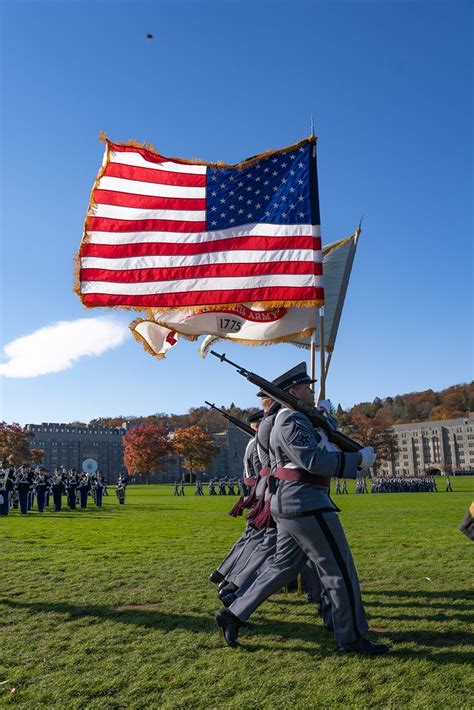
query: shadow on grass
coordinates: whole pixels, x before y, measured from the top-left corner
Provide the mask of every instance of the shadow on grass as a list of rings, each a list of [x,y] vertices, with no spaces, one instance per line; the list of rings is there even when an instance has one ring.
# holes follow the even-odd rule
[[[65,602],[26,602],[0,597],[0,603],[12,609],[22,609],[38,613],[57,613],[67,615],[66,621],[72,622],[78,619],[88,617],[154,629],[159,629],[166,632],[179,629],[195,633],[208,632],[213,629],[217,630],[211,615],[191,615],[163,612],[157,609],[158,604],[131,605],[119,608],[102,605],[78,605]],[[474,643],[474,633],[440,633],[428,630],[414,629],[403,632],[394,632],[388,629],[380,635],[388,636],[392,644],[390,655],[405,660],[423,658],[439,665],[458,663],[463,664],[472,663],[472,651],[466,647]],[[259,635],[276,637],[279,643],[273,647],[267,644],[259,645],[255,638],[249,638],[250,645],[245,649],[247,630],[242,631],[243,650],[253,652],[261,650],[266,652],[275,651],[290,650],[289,641],[298,641],[298,645],[291,645],[292,651],[298,650],[311,655],[333,656],[335,651],[331,638],[322,634],[319,624],[269,620],[260,617],[254,631]],[[408,645],[415,644],[417,648],[397,648],[403,644]],[[465,646],[466,650],[456,647]],[[308,644],[303,646],[301,642]]]

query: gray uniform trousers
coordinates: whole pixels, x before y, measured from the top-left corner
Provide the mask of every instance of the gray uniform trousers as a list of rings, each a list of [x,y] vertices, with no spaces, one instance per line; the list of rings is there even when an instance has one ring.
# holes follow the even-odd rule
[[[330,599],[335,640],[339,643],[349,643],[366,634],[368,627],[366,616],[362,603],[357,575],[352,557],[342,526],[336,513],[315,511],[311,514],[293,518],[276,518],[278,527],[277,550],[272,562],[264,567],[248,590],[231,604],[230,611],[244,622],[262,602],[294,578],[304,565],[308,558],[317,568],[322,585]]]
[[[248,578],[253,576],[257,571],[276,550],[277,534],[276,528],[265,528],[263,537],[259,543],[254,549],[250,550],[246,547],[245,551],[227,577],[228,581],[240,588],[244,584]]]
[[[320,609],[324,625],[329,626],[333,626],[332,612],[329,598],[322,586],[317,570],[313,564],[304,555],[298,568],[297,573],[302,575],[306,592],[310,593],[312,601],[316,604],[322,603]],[[237,598],[243,596],[258,578],[260,574],[264,573],[267,567],[272,565],[276,552],[276,543],[277,533],[276,529],[272,529],[275,534],[275,546],[273,550],[273,554],[267,556],[260,566],[255,569],[252,563],[254,558],[249,561],[248,573],[247,568],[236,578],[240,583],[238,588],[234,593]],[[255,552],[257,555],[260,548],[260,545]]]
[[[264,534],[264,530],[257,531],[247,523],[243,533],[231,549],[227,556],[216,570],[227,579],[227,576],[235,566],[245,551],[246,556],[256,547],[263,538]]]

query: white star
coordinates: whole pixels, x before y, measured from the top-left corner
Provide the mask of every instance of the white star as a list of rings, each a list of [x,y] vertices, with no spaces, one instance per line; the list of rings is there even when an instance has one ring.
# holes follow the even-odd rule
[[[244,199],[244,196],[243,195],[239,195],[238,198],[239,202],[240,201]]]
[[[265,212],[265,216],[269,217],[270,215],[270,211],[268,210]]]
[[[229,178],[231,182],[233,182],[235,178],[232,174]]]
[[[229,208],[231,210],[235,209],[235,206],[234,205],[230,205]]]
[[[260,194],[261,190],[257,189],[259,190],[255,190],[255,194],[257,195]]]
[[[287,165],[286,163],[282,163],[281,166],[282,167],[284,168],[288,166]]]
[[[217,209],[216,205],[215,207],[214,205],[211,209],[211,211],[216,211]]]
[[[299,214],[300,217],[303,218],[305,217],[305,213],[300,211]]]
[[[295,192],[295,188],[291,187],[290,187],[289,191],[291,192]]]
[[[300,152],[304,152],[304,147],[302,146],[300,146],[299,150]]]
[[[250,219],[254,216],[253,215],[252,213],[248,213],[247,216],[248,219]]]
[[[217,179],[217,177],[214,173],[211,178],[213,180],[211,181],[216,181]]]
[[[221,198],[220,200],[221,204],[225,204],[226,201],[225,198]]]
[[[278,159],[277,158],[273,158],[272,161],[272,163],[274,163],[278,162]]]
[[[235,221],[234,217],[233,219],[232,217],[230,220],[230,223],[234,223]]]
[[[261,180],[261,178],[257,176],[255,179],[257,182]]]
[[[252,200],[248,199],[250,200],[247,200],[246,204],[248,205],[252,204]]]
[[[217,196],[217,192],[215,191],[214,190],[211,194],[212,197],[216,197]]]
[[[296,155],[295,154],[291,154],[289,155],[290,159],[294,160],[296,157]]]
[[[301,162],[299,162],[298,165],[298,167],[303,168],[304,168],[304,164]]]
[[[251,179],[252,177],[252,173],[250,172],[248,173],[247,173],[246,177],[247,179]]]
[[[225,218],[226,214],[225,212],[221,212],[220,216],[223,218]]]
[[[282,195],[281,198],[282,201],[286,201],[287,199],[288,198],[284,195]]]
[[[271,196],[270,195],[266,195],[265,194],[264,199],[269,200],[271,199]]]
[[[238,212],[240,214],[241,214],[245,211],[243,209],[239,209]]]
[[[276,201],[274,202],[273,203],[273,207],[277,208],[279,207],[279,203]]]
[[[285,178],[283,178],[282,181],[282,185],[287,183],[287,179]]]
[[[238,183],[238,187],[243,187],[244,185],[245,184],[241,181]]]
[[[265,173],[269,172],[269,168],[267,167],[265,167],[264,170]]]
[[[305,182],[301,179],[299,179],[298,181],[298,185],[299,184],[303,185],[304,183]]]
[[[265,185],[268,185],[269,183],[269,181],[267,180],[266,181],[265,180],[263,184]]]
[[[256,209],[260,209],[261,208],[261,204],[259,203],[258,203],[255,205]]]
[[[217,222],[216,221],[212,221],[212,226],[216,226],[217,224]]]
[[[233,190],[231,190],[229,194],[232,196],[235,195],[235,191]]]
[[[253,187],[252,189],[252,186],[247,186],[246,190],[248,191],[252,191]]]
[[[304,201],[304,197],[303,196],[299,196],[298,199],[300,201]]]
[[[272,175],[275,176],[279,175],[278,174],[277,171],[273,171]]]
[[[287,216],[287,213],[285,212],[283,212],[281,216],[284,218],[288,217]]]
[[[294,176],[296,173],[294,170],[290,170],[290,175]]]
[[[274,186],[273,189],[275,192],[279,190],[279,187],[278,186]]]
[[[292,202],[289,206],[289,209],[294,209],[296,205],[293,203]]]

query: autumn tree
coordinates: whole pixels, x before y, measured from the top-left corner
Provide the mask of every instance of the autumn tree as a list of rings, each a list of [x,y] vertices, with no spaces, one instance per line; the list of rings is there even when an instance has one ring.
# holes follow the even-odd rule
[[[37,465],[41,464],[44,458],[46,453],[43,449],[37,448],[33,448],[30,452],[30,461],[33,465]]]
[[[192,483],[196,471],[204,471],[212,462],[219,450],[219,446],[213,443],[212,435],[198,425],[186,428],[177,429],[173,435],[173,449],[182,459],[185,467],[189,472],[189,479]]]
[[[129,476],[135,474],[142,476],[147,484],[149,483],[150,474],[164,471],[164,458],[171,453],[171,442],[165,429],[155,426],[142,425],[128,431],[123,437],[124,453],[124,462]]]
[[[381,461],[390,461],[393,475],[395,472],[395,466],[399,452],[398,442],[397,437],[390,423],[378,418],[371,418],[359,411],[353,411],[351,414],[351,436],[364,446],[372,446],[377,454],[377,459],[373,469],[377,470],[379,468]]]
[[[21,426],[17,423],[9,424],[3,421],[0,425],[0,460],[6,460],[11,466],[17,466],[31,461],[31,452],[29,446],[30,440],[34,438],[34,433],[23,430]]]

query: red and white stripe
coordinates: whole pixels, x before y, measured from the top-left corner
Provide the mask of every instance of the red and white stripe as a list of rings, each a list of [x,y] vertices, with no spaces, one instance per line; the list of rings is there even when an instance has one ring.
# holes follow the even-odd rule
[[[206,217],[206,165],[198,165],[167,159],[145,149],[108,143],[104,171],[92,195],[92,208],[86,220],[86,236],[80,248],[80,295],[85,306],[118,306],[175,308],[236,303],[323,301],[321,242],[318,225],[278,225],[254,223],[216,231],[208,231]]]

